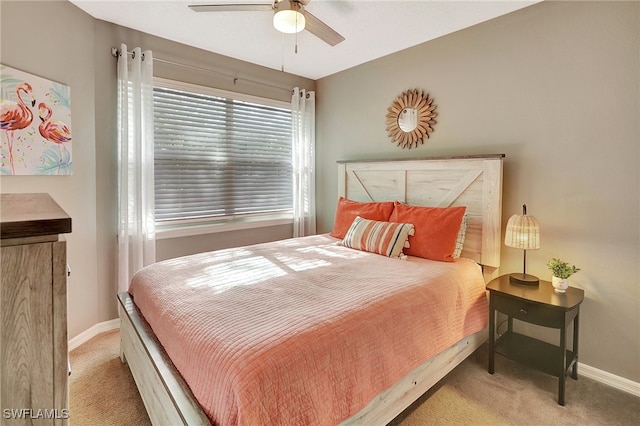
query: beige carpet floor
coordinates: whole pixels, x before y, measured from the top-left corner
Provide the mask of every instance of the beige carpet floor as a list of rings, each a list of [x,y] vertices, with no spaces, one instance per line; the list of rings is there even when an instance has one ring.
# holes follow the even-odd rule
[[[496,373],[490,376],[486,370],[487,349],[484,345],[447,376],[404,413],[392,422],[392,426],[462,425],[640,425],[640,398],[583,377],[567,380],[567,406],[557,405],[557,379],[515,363],[500,356],[496,356]],[[71,352],[72,374],[70,380],[70,422],[72,426],[146,425],[150,423],[128,367],[121,363],[119,356],[119,332],[113,331],[99,335]]]

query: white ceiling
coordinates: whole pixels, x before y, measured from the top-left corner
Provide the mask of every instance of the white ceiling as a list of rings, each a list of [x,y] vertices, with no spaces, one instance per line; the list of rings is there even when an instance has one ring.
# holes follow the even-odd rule
[[[269,3],[273,0],[141,0],[135,1],[69,0],[95,18],[220,54],[313,79],[318,79],[372,60],[433,39],[539,2],[541,0],[476,0],[460,1],[408,0],[363,0],[357,1],[311,0],[306,9],[347,39],[333,48],[305,30],[297,35],[298,53],[294,53],[296,35],[283,35],[272,27],[272,11],[242,12],[195,12],[188,8],[189,4]]]

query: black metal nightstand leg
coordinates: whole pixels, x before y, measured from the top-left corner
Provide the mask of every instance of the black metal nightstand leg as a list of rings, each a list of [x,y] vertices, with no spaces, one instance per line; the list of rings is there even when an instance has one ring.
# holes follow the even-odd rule
[[[558,404],[564,406],[565,404],[565,391],[566,371],[567,367],[566,360],[566,326],[562,327],[560,335],[560,343],[561,355],[559,361],[562,365],[559,365],[560,370],[558,375],[559,383],[558,400]]]
[[[573,346],[574,358],[573,365],[571,373],[571,377],[576,380],[578,379],[577,369],[578,367],[578,343],[579,321],[579,315],[580,317],[579,306],[578,311],[576,316],[573,321]]]
[[[493,305],[493,303],[490,298],[489,317],[489,336],[488,343],[489,341],[488,371],[490,374],[494,374],[494,356],[495,334],[495,311]]]

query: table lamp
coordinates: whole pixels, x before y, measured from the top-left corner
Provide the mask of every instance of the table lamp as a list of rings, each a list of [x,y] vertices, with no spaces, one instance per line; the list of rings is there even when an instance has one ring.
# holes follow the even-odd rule
[[[539,226],[537,221],[533,216],[527,215],[526,204],[523,204],[523,211],[521,215],[515,214],[509,218],[506,229],[505,242],[506,246],[523,250],[524,254],[523,265],[523,273],[510,273],[510,282],[520,284],[535,286],[539,284],[539,278],[535,276],[526,273],[526,251],[540,248]]]

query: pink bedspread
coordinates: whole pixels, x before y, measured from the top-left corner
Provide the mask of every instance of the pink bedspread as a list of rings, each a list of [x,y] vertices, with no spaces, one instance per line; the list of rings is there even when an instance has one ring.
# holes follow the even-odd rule
[[[207,253],[164,261],[141,270],[133,279],[129,290],[135,302],[212,422],[221,425],[309,424],[316,425],[334,425],[352,416],[366,406],[368,402],[426,360],[466,336],[486,327],[488,310],[483,278],[478,265],[464,258],[450,264],[411,257],[406,262],[335,245],[338,240],[326,235],[320,235]]]

